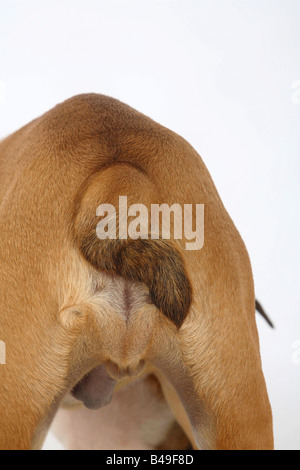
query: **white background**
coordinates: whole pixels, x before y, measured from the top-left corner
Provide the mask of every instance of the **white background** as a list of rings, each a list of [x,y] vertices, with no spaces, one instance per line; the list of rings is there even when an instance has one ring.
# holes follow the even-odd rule
[[[300,252],[299,247],[300,225],[300,193],[299,188],[300,164],[300,0],[42,0],[0,0],[0,137],[3,137],[72,95],[84,92],[99,92],[119,98],[185,137],[200,153],[209,169],[226,206],[246,242],[252,261],[257,294],[277,326],[274,332],[258,317],[264,369],[274,413],[276,449],[300,449]],[[52,449],[58,445],[48,436],[45,448]]]

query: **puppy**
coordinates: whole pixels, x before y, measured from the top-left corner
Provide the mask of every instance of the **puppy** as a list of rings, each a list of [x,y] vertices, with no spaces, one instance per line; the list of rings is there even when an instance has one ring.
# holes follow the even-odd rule
[[[244,243],[224,207],[206,167],[197,153],[185,140],[119,101],[100,95],[92,94],[73,97],[0,142],[0,339],[6,346],[6,364],[0,365],[0,449],[37,449],[41,447],[53,419],[63,402],[66,407],[57,414],[56,428],[68,448],[151,449],[185,449],[190,445],[195,449],[241,450],[273,448],[272,415],[261,365],[258,334],[255,319],[255,296],[250,262]],[[200,250],[187,249],[187,236],[164,238],[159,227],[157,234],[150,233],[150,221],[140,220],[140,237],[120,236],[124,224],[119,203],[125,196],[129,208],[140,203],[150,211],[153,206],[204,207],[204,242]],[[115,209],[116,219],[108,221],[107,236],[99,236],[99,205]],[[194,211],[190,222],[194,228],[197,222]],[[116,239],[109,236],[114,230],[118,235]],[[169,225],[176,230],[173,218]]]

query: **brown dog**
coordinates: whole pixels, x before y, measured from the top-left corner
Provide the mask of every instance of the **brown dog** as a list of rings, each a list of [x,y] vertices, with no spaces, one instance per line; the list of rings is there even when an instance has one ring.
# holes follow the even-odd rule
[[[110,405],[98,411],[68,410],[59,412],[57,420],[68,447],[185,449],[191,443],[195,449],[273,449],[272,416],[261,366],[258,335],[255,320],[255,298],[251,268],[246,248],[223,205],[207,170],[198,154],[185,140],[118,101],[99,95],[81,95],[65,102],[0,143],[0,339],[6,347],[6,364],[0,365],[0,449],[39,448],[62,401],[69,391],[89,408],[100,408],[114,398]],[[153,204],[205,205],[205,243],[201,250],[187,251],[185,239],[131,238],[101,240],[97,235],[97,207],[104,202],[118,208],[119,196],[127,196],[129,204],[140,203],[149,208]],[[100,442],[84,441],[90,422]],[[111,436],[109,442],[100,443],[106,434]]]

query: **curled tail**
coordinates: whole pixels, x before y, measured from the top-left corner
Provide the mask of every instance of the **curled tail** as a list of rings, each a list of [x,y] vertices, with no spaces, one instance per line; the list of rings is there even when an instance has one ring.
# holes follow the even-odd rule
[[[93,178],[81,200],[78,206],[74,228],[77,245],[85,259],[96,269],[114,275],[120,276],[127,280],[140,282],[147,285],[151,300],[158,309],[180,329],[188,313],[192,298],[192,291],[185,267],[183,258],[175,243],[171,240],[153,239],[149,238],[143,239],[99,239],[96,230],[96,225],[99,220],[96,216],[97,206],[105,201],[111,202],[116,200],[116,193],[112,194],[108,191],[114,191],[117,182],[117,194],[128,194],[137,180],[134,176],[138,170],[123,167],[121,177],[117,173],[117,168],[104,172]],[[122,184],[129,179],[131,184],[130,189],[122,188]]]

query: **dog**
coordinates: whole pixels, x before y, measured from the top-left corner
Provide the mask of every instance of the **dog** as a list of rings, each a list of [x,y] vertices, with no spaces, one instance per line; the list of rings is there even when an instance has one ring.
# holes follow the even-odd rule
[[[209,173],[199,155],[184,139],[119,101],[102,95],[87,94],[71,98],[2,141],[0,145],[0,338],[6,347],[6,364],[0,365],[0,448],[11,450],[40,449],[54,419],[53,429],[69,449],[155,449],[248,450],[273,449],[272,414],[261,364],[259,341],[255,317],[255,293],[249,256],[241,237],[224,207]],[[119,196],[126,196],[129,204],[141,204],[150,210],[151,205],[203,205],[205,237],[202,250],[186,250],[186,239],[143,236],[113,239],[97,236],[97,208],[102,204],[118,207]]]

